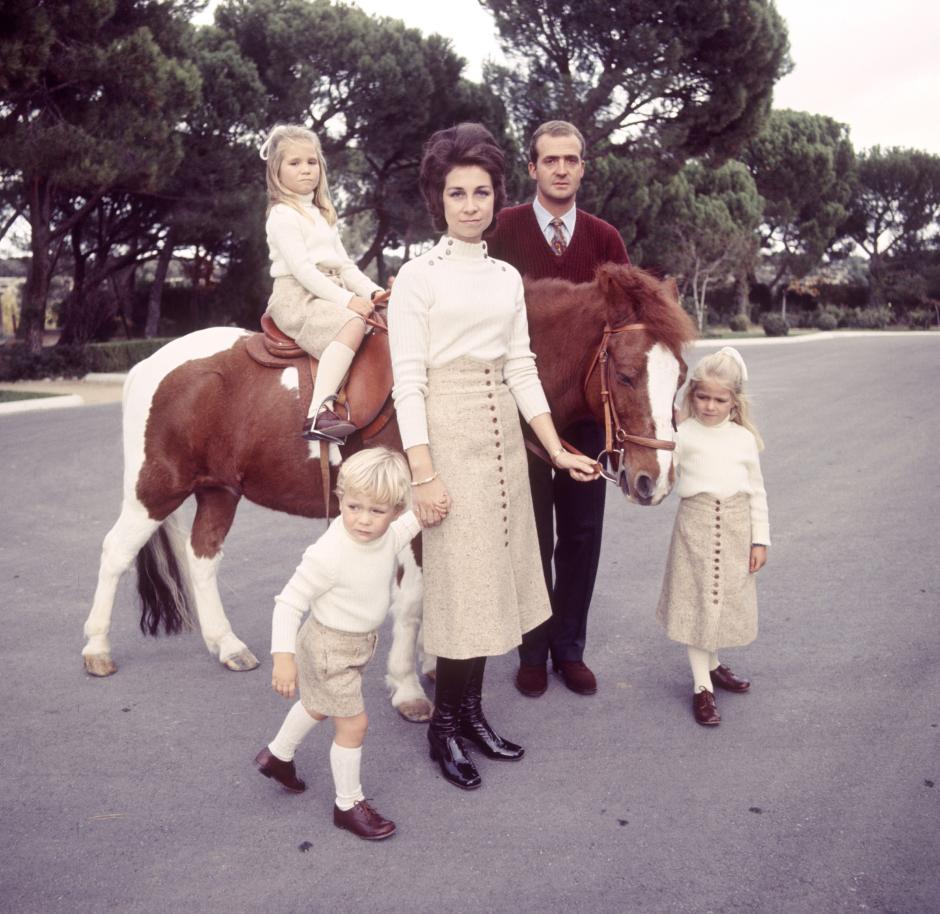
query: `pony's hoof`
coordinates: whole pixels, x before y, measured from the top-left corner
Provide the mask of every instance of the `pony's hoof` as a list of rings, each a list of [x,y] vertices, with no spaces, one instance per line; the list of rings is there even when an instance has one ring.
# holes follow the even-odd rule
[[[431,702],[426,699],[418,699],[404,702],[397,707],[398,712],[407,720],[411,722],[421,723],[429,721],[433,712],[433,706]]]
[[[89,675],[97,677],[106,677],[114,674],[117,670],[117,665],[114,663],[109,654],[102,654],[98,655],[87,655],[83,657],[85,669]]]
[[[244,649],[231,656],[226,658],[222,662],[225,667],[231,671],[239,672],[252,670],[259,666],[259,662],[255,655],[247,648]]]

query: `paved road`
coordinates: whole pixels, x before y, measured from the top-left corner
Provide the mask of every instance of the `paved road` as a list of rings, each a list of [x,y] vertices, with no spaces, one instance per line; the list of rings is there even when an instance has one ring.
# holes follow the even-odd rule
[[[113,636],[120,672],[108,681],[85,677],[80,660],[81,628],[94,587],[99,541],[117,515],[120,483],[119,406],[105,405],[0,418],[3,706],[0,853],[0,911],[18,914],[214,914],[218,912],[611,912],[637,914],[872,911],[914,914],[940,911],[940,682],[937,566],[940,339],[910,335],[748,347],[758,419],[768,442],[764,463],[775,543],[760,582],[762,633],[753,646],[728,652],[726,661],[755,680],[752,694],[719,698],[724,723],[712,732],[691,721],[685,651],[664,639],[652,616],[675,504],[643,510],[612,499],[587,657],[601,679],[596,697],[575,697],[557,682],[536,702],[514,693],[512,657],[491,662],[486,705],[498,726],[529,749],[519,766],[482,761],[484,788],[466,795],[443,782],[426,756],[423,727],[402,722],[384,700],[380,663],[370,671],[367,693],[372,725],[363,768],[366,791],[400,826],[393,840],[372,846],[332,828],[327,732],[314,731],[298,762],[312,789],[300,797],[277,792],[251,769],[251,760],[287,707],[268,687],[268,660],[254,673],[232,674],[208,659],[197,635],[151,641],[138,634],[131,582],[121,586]],[[319,526],[245,506],[228,541],[222,591],[237,631],[261,656],[266,650],[272,597]]]

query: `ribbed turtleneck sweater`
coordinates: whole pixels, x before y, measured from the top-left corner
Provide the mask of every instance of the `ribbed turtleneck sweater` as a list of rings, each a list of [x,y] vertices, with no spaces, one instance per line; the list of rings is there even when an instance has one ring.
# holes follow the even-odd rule
[[[354,295],[369,298],[373,291],[382,289],[358,269],[345,251],[336,225],[330,225],[315,205],[312,194],[296,196],[302,212],[286,204],[276,204],[269,213],[266,222],[266,232],[271,262],[270,275],[275,278],[291,275],[313,295],[345,307]],[[343,286],[337,285],[320,270],[338,271]]]
[[[322,625],[345,632],[371,632],[380,626],[390,608],[392,583],[397,567],[397,555],[421,530],[413,511],[408,511],[393,522],[381,538],[364,543],[354,539],[345,528],[342,517],[335,518],[321,537],[306,550],[300,563],[288,583],[276,598],[272,624],[272,652],[295,652],[296,636],[304,616],[309,609]]]
[[[750,496],[751,531],[752,543],[770,546],[769,516],[756,439],[750,431],[728,418],[716,426],[706,426],[693,416],[679,424],[676,436],[675,460],[677,471],[676,493],[683,499],[704,493],[719,498],[726,498],[741,492]]]
[[[393,395],[404,448],[428,443],[425,401],[428,392],[426,372],[466,356],[482,361],[505,359],[503,377],[525,420],[549,411],[530,346],[522,281],[517,269],[489,256],[486,243],[469,244],[445,236],[428,252],[403,265],[395,281],[389,305],[389,332],[394,380]]]

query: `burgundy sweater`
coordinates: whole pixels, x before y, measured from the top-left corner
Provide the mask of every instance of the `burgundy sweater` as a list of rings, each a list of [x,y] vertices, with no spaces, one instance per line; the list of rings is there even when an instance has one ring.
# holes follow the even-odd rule
[[[513,265],[524,277],[535,279],[555,277],[579,283],[592,281],[597,267],[606,262],[630,263],[623,240],[614,227],[602,220],[578,209],[574,233],[564,254],[558,256],[553,252],[539,226],[532,203],[503,209],[499,214],[496,229],[486,238],[489,255]]]

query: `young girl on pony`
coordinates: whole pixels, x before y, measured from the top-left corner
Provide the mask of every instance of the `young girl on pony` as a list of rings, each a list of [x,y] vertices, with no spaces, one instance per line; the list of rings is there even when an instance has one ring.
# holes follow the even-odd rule
[[[366,320],[372,313],[375,303],[388,299],[388,293],[362,273],[349,258],[339,236],[336,211],[330,199],[324,156],[317,136],[305,127],[281,124],[273,129],[259,151],[265,161],[268,204],[266,228],[274,286],[266,311],[279,328],[319,362],[308,416],[304,426],[303,437],[342,443],[356,428],[330,408],[366,332]]]
[[[332,716],[336,732],[329,756],[336,794],[333,824],[369,841],[391,837],[396,825],[380,815],[364,798],[360,782],[362,746],[368,723],[362,696],[362,672],[376,650],[377,630],[388,613],[398,554],[421,530],[413,511],[403,512],[410,488],[410,474],[404,457],[385,448],[371,448],[352,455],[341,466],[337,482],[340,513],[320,539],[307,549],[298,568],[276,600],[272,623],[273,689],[285,698],[293,698],[299,681],[300,699],[291,708],[275,738],[254,759],[261,773],[291,792],[301,793],[307,785],[296,774],[293,757],[302,740],[318,722]]]
[[[749,644],[757,635],[757,604],[754,574],[765,564],[770,543],[767,500],[758,455],[764,444],[749,417],[749,404],[743,389],[748,373],[739,351],[728,347],[702,358],[692,373],[680,405],[675,457],[677,472],[676,490],[681,500],[674,527],[657,614],[670,639],[686,644],[694,682],[693,711],[696,722],[707,727],[721,723],[714,697],[714,686],[733,692],[746,692],[751,684],[720,663],[716,653],[719,648]]]

